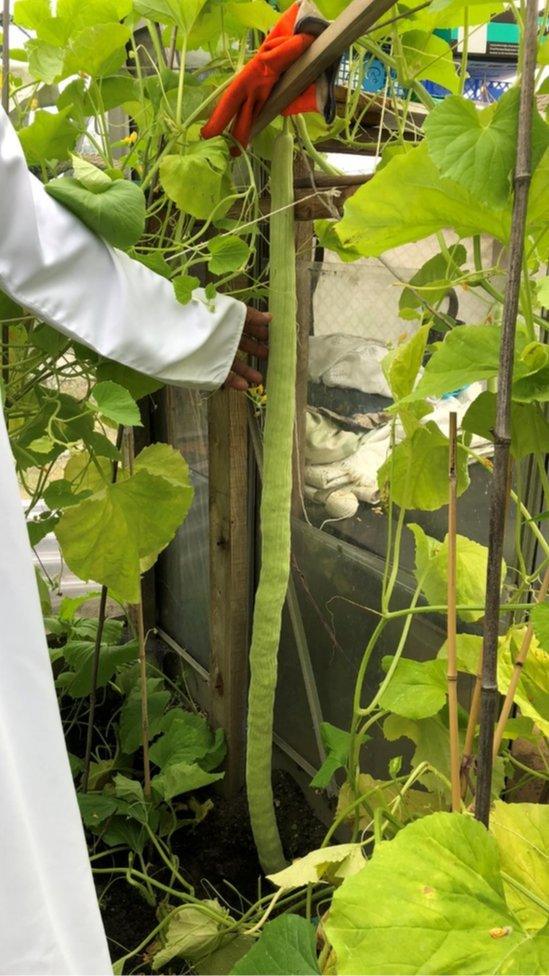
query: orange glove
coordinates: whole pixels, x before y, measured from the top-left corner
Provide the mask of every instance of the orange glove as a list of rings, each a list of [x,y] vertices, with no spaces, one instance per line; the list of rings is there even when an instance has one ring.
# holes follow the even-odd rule
[[[296,2],[284,13],[263,42],[254,56],[239,73],[222,96],[210,119],[201,130],[203,138],[208,139],[221,134],[234,119],[230,131],[235,140],[243,146],[248,145],[253,124],[269,97],[280,76],[301,56],[328,24],[316,11],[309,2]],[[335,100],[329,98],[329,91],[333,86],[334,69],[328,81],[313,84],[283,111],[283,115],[314,111],[325,111],[325,116],[329,122],[335,113]],[[239,155],[238,147],[231,149],[233,155]]]

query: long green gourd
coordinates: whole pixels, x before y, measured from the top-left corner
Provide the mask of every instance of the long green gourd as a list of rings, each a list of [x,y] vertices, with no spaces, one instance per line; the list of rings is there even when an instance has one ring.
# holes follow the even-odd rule
[[[290,509],[292,484],[292,455],[295,402],[296,350],[296,291],[293,198],[293,136],[286,130],[276,138],[271,169],[270,267],[270,290],[269,305],[272,316],[267,384],[267,399],[263,446],[263,484],[260,514],[261,528],[261,568],[255,602],[250,658],[247,749],[247,792],[252,829],[260,861],[267,874],[277,871],[286,865],[275,816],[271,779],[273,718],[281,619],[289,579],[291,543]]]

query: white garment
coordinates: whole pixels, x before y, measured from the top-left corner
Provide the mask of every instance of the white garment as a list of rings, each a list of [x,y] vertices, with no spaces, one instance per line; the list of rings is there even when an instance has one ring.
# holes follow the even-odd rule
[[[3,414],[0,422],[0,796],[0,975],[20,976],[108,974],[112,971],[95,892],[60,720],[27,535]],[[27,169],[19,141],[5,113],[0,108],[0,288],[45,321],[103,355],[175,385],[212,389],[224,382],[240,339],[246,306],[228,297],[218,297],[214,314],[208,310],[199,293],[187,307],[177,304],[170,283],[95,237],[78,219],[53,200]]]
[[[385,343],[368,338],[340,333],[311,336],[309,340],[309,377],[315,382],[322,381],[326,386],[357,390],[390,398],[391,392],[383,372],[381,364],[389,350]]]

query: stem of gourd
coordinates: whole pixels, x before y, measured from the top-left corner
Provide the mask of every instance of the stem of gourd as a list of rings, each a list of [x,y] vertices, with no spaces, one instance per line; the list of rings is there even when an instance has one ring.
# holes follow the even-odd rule
[[[179,75],[176,108],[176,115],[175,120],[177,125],[181,125],[182,110],[184,89],[185,77],[185,69],[187,40],[187,35],[183,33],[180,55]]]

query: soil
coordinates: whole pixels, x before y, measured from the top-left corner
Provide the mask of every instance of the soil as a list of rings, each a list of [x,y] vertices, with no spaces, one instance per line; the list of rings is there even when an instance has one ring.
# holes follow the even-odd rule
[[[172,851],[179,857],[182,871],[192,882],[198,897],[219,897],[229,906],[240,912],[245,906],[245,901],[254,902],[258,896],[258,887],[263,876],[257,858],[249,819],[245,792],[230,800],[210,792],[214,807],[203,821],[193,828],[183,827],[172,836]],[[157,924],[155,909],[148,905],[138,891],[127,884],[124,878],[106,886],[102,877],[98,895],[112,959],[116,959],[142,942]],[[274,770],[273,786],[278,824],[285,853],[291,860],[319,847],[327,829],[312,813],[300,788],[289,774],[281,770]],[[262,880],[261,893],[266,894],[271,888]],[[199,798],[204,799],[208,791],[202,791]]]
[[[199,896],[212,897],[212,886],[232,905],[241,909],[241,902],[230,886],[234,886],[245,899],[254,902],[258,896],[258,881],[263,875],[258,861],[250,825],[245,790],[237,796],[229,800],[214,796],[214,808],[203,822],[193,829],[184,828],[172,837],[172,849],[180,859],[182,869],[192,881]],[[273,772],[273,788],[278,825],[284,850],[290,861],[320,846],[326,831],[325,826],[318,821],[308,806],[300,788],[289,774],[279,769]],[[263,893],[271,889],[263,884]]]

